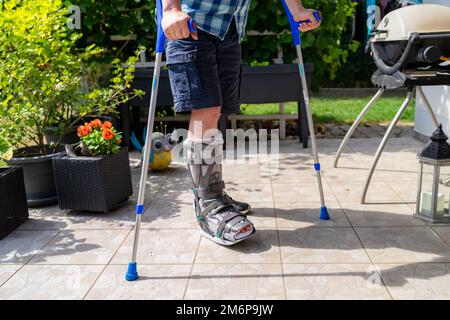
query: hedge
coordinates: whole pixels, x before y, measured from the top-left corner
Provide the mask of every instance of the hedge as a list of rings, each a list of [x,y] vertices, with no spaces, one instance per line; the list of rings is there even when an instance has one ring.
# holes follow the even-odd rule
[[[82,13],[82,31],[84,35],[82,45],[92,42],[108,48],[111,55],[128,55],[135,51],[139,44],[149,48],[149,54],[151,58],[155,32],[154,15],[155,1],[143,0],[72,0],[73,4],[80,6]],[[315,79],[314,84],[316,88],[322,84],[324,79],[334,79],[339,68],[347,59],[349,53],[357,50],[359,43],[345,39],[354,15],[356,2],[352,0],[303,0],[304,7],[318,8],[322,13],[324,18],[321,29],[303,35],[303,44],[305,60],[315,64]],[[275,33],[279,35],[257,36],[247,36],[243,42],[243,61],[248,64],[270,64],[277,56],[280,48],[283,52],[283,59],[285,63],[291,63],[295,58],[295,51],[288,30],[289,26],[280,0],[253,0],[251,4],[247,30]],[[136,41],[122,42],[112,42],[109,35],[128,35],[134,33],[137,37]]]

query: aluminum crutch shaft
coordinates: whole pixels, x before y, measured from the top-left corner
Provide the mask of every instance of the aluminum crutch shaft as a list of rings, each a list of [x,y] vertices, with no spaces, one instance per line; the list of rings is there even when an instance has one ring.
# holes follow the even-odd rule
[[[303,23],[308,21],[299,22],[295,21],[285,1],[282,0],[291,28],[293,41],[297,53],[299,70],[304,99],[310,135],[312,153],[314,160],[314,167],[316,174],[320,198],[321,205],[320,220],[329,220],[329,214],[325,202],[321,174],[321,166],[319,160],[315,131],[311,108],[307,82],[304,66],[301,44],[301,40],[299,26]],[[314,14],[315,19],[319,21],[321,20],[320,13],[316,11]]]

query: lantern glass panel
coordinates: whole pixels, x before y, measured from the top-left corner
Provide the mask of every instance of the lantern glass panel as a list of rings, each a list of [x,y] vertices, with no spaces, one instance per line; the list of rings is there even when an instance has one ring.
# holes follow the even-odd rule
[[[446,186],[447,190],[441,188],[439,173],[440,169],[439,166],[423,163],[422,166],[422,176],[420,190],[419,209],[419,213],[426,216],[432,218],[436,215],[441,216],[448,212],[448,207],[450,188]],[[436,212],[433,212],[433,208],[434,204]],[[450,177],[448,174],[446,177]]]
[[[434,166],[425,163],[421,163],[422,169],[422,173],[420,191],[421,191],[420,196],[420,200],[419,213],[427,216],[432,217],[433,191],[433,180]]]
[[[446,166],[441,166],[439,170],[440,171],[439,180],[439,186],[438,193],[444,197],[444,205],[443,212],[442,214],[447,216],[449,215],[450,195],[450,168],[447,164]]]

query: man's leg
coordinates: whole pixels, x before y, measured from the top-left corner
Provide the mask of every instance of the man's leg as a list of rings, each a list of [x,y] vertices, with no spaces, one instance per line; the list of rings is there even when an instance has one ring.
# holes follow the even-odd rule
[[[194,110],[192,111],[191,116],[189,128],[189,133],[188,138],[191,139],[199,140],[203,139],[205,133],[213,133],[213,131],[218,130],[218,122],[220,115],[220,107],[216,106],[218,107],[213,107],[204,109]]]
[[[247,238],[253,234],[255,230],[251,222],[230,203],[224,198],[224,184],[222,178],[222,166],[223,140],[221,134],[217,129],[218,120],[220,115],[220,107],[213,107],[194,111],[193,110],[190,124],[189,137],[184,143],[186,150],[186,159],[193,183],[193,188],[195,199],[195,207],[197,218],[200,224],[203,235],[216,242],[225,245],[231,245],[241,241]]]
[[[235,205],[229,202],[224,193],[224,184],[222,178],[222,166],[223,140],[217,129],[222,98],[219,75],[217,65],[217,39],[199,30],[198,34],[199,40],[188,39],[173,41],[168,41],[166,49],[167,63],[176,112],[190,112],[192,116],[188,138],[184,143],[186,160],[193,183],[195,213],[200,226],[202,235],[217,243],[225,245],[231,245],[250,237],[255,231],[253,225],[242,212],[236,209]]]
[[[223,139],[221,132],[218,129],[218,122],[220,117],[221,111],[221,107],[211,107],[211,108],[196,110],[192,111],[190,123],[189,127],[189,131],[188,138],[192,140],[195,139],[195,140],[208,139],[212,137],[220,137]],[[235,209],[241,213],[246,214],[251,210],[251,206],[248,203],[237,201],[232,198],[224,191],[222,194],[222,200],[227,203],[232,204],[235,208]],[[217,169],[220,173],[220,177],[222,178],[222,165],[218,163]]]

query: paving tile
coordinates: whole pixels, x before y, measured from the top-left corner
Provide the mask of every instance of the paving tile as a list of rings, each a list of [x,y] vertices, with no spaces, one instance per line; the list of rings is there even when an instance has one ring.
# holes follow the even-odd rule
[[[193,194],[191,189],[192,187],[192,183],[187,181],[175,182],[168,181],[159,191],[157,191],[152,201],[152,203],[158,204],[162,204],[166,205],[170,203],[170,204],[174,204],[193,203]]]
[[[413,180],[405,181],[388,181],[387,183],[390,187],[392,189],[406,202],[415,202],[417,199],[417,179]]]
[[[185,228],[197,229],[198,225],[192,203],[186,204],[163,204],[151,203],[142,218],[141,227],[143,229],[187,229]]]
[[[280,256],[278,236],[276,230],[268,229],[257,229],[256,235],[242,242],[230,247],[225,246],[221,246],[203,237],[200,244],[195,262],[198,263],[244,263],[248,264],[255,263],[280,263]]]
[[[154,229],[150,230],[141,230],[139,238],[138,252],[140,264],[189,264],[193,263],[200,239],[199,231],[195,229],[179,229],[167,230]],[[131,232],[112,260],[112,264],[127,264],[131,257],[134,238],[134,232]]]
[[[238,183],[234,185],[228,184],[226,190],[229,195],[233,198],[240,201],[244,201],[249,203],[266,202],[273,202],[272,193],[272,189],[270,184],[264,183],[265,184],[257,183]]]
[[[315,182],[317,178],[314,170],[310,167],[303,167],[299,169],[295,168],[287,167],[281,165],[279,168],[272,168],[271,175],[271,179],[275,184],[284,183],[302,183],[307,181],[310,182]]]
[[[121,244],[129,232],[128,230],[63,230],[48,244],[37,254],[33,258],[30,263],[35,264],[107,264]]]
[[[448,289],[450,285],[450,264],[446,263],[414,263],[405,265],[393,264],[387,264],[377,265],[381,273],[382,277],[388,288],[390,293],[394,299],[409,300],[450,300],[450,293]]]
[[[364,183],[367,177],[367,169],[339,167],[337,168],[324,168],[322,169],[324,177],[325,177],[329,184],[355,182],[360,182]],[[383,182],[381,175],[377,172],[375,172],[372,181],[375,182]],[[355,162],[358,163],[359,161]]]
[[[288,202],[297,202],[301,201],[308,202],[315,202],[320,201],[320,197],[318,189],[318,185],[316,181],[304,182],[300,182],[298,183],[273,183],[272,185],[273,191],[273,195],[275,203]],[[327,201],[335,202],[337,201],[332,191],[324,179],[323,182],[323,187],[325,199]]]
[[[426,224],[422,221],[413,217],[413,211],[410,206],[403,204],[361,204],[358,202],[340,202],[341,205],[352,225],[359,227],[390,227],[388,226],[397,227],[420,226],[425,226]]]
[[[375,281],[380,278],[373,267],[369,264],[284,264],[283,266],[286,290],[287,294],[287,299],[312,300],[368,300],[391,299],[388,292],[381,281]]]
[[[270,182],[270,169],[268,166],[256,164],[252,165],[236,163],[231,164],[223,166],[223,178],[227,186],[228,185],[234,183],[265,183]]]
[[[17,230],[60,230],[66,228],[70,222],[70,218],[56,206],[51,207],[37,208],[33,209],[29,209],[29,219],[20,226]]]
[[[7,281],[10,277],[14,275],[14,273],[18,271],[22,266],[23,265],[0,265],[0,286]]]
[[[446,243],[450,245],[450,226],[446,225],[448,226],[432,226],[432,228]]]
[[[288,203],[280,202],[275,204],[275,209],[278,227],[281,228],[296,228],[319,227],[348,227],[351,225],[337,202],[327,202],[327,206],[330,216],[330,220],[325,221],[320,219],[320,203],[316,202],[311,203],[309,202],[294,202]]]
[[[60,231],[56,230],[34,230],[32,231],[16,231],[0,241],[0,264],[25,264]]]
[[[368,203],[391,202],[403,202],[403,200],[386,182],[381,182],[373,181],[370,185],[367,193],[366,200]],[[351,201],[355,202],[360,201],[364,185],[364,182],[348,182],[346,183],[334,183],[330,184],[332,190],[336,197],[340,201]]]
[[[416,182],[418,178],[418,172],[417,165],[413,166],[409,166],[402,168],[404,169],[396,170],[377,170],[378,175],[385,181],[388,182]]]
[[[403,263],[426,262],[450,262],[450,247],[446,244],[428,227],[381,227],[379,228],[356,228],[357,233],[368,253],[374,263]]]
[[[281,265],[279,264],[232,264],[195,264],[188,285],[185,298],[199,300],[208,299],[226,300],[230,299],[245,300],[254,300],[261,299],[274,300],[285,299],[285,293]]]
[[[80,212],[72,211],[65,214],[69,219],[67,223],[66,229],[70,229],[74,230],[81,229],[115,230],[120,229],[129,230],[134,226],[135,220],[135,208],[136,204],[130,201],[120,207],[115,209],[114,209],[107,213]]]
[[[163,300],[178,300],[182,299],[187,285],[192,266],[188,264],[186,265],[148,265],[138,264],[139,281],[127,282],[124,277],[128,265],[108,265],[85,298],[89,300]]]
[[[9,299],[18,300],[79,300],[83,298],[99,275],[104,267],[99,265],[97,266],[81,266],[41,265],[26,265],[21,269],[9,280],[4,285],[0,287],[0,300],[5,300]]]
[[[352,228],[304,228],[300,229],[280,229],[279,233],[282,259],[283,263],[370,263],[369,259]]]
[[[270,228],[275,229],[276,227],[275,211],[273,207],[273,202],[255,202],[251,203],[252,209],[248,214],[248,218],[255,226],[256,230]]]

